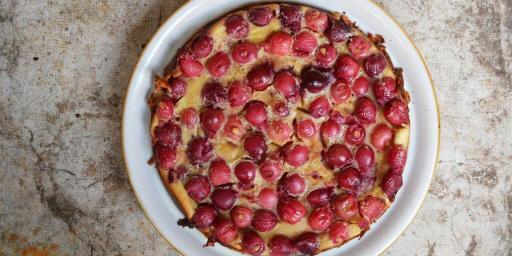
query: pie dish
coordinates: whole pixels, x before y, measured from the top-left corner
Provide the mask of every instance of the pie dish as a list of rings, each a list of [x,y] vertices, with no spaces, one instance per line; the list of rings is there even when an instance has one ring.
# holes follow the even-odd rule
[[[144,163],[152,154],[152,149],[147,131],[150,121],[150,113],[145,102],[147,98],[142,96],[152,91],[151,86],[154,74],[167,74],[161,70],[176,55],[174,51],[179,47],[186,45],[184,41],[215,16],[224,16],[227,8],[233,10],[251,1],[246,1],[236,4],[225,2],[212,5],[208,12],[202,12],[200,7],[205,1],[191,1],[179,10],[159,31],[148,45],[135,70],[127,95],[123,120],[123,146],[128,173],[136,194],[144,210],[157,229],[178,249],[184,254],[189,255],[203,254],[207,250],[209,254],[216,255],[236,254],[235,252],[218,245],[206,249],[202,248],[206,240],[202,234],[194,230],[183,229],[175,223],[184,216],[177,206],[182,204],[173,202],[166,191],[158,174],[153,167],[149,167]],[[436,155],[436,141],[438,137],[436,105],[428,73],[415,49],[402,32],[396,29],[396,24],[380,10],[367,1],[348,2],[342,6],[336,6],[334,2],[316,3],[315,5],[324,9],[344,11],[365,30],[381,32],[387,40],[388,55],[404,69],[406,83],[414,104],[409,106],[411,110],[411,123],[410,140],[408,153],[409,157],[404,173],[404,186],[396,198],[392,208],[388,210],[362,239],[351,242],[339,248],[326,251],[322,255],[336,255],[340,253],[375,254],[381,251],[391,243],[410,221],[419,207],[429,184]],[[185,22],[191,19],[205,21],[192,24]],[[414,176],[409,175],[410,168],[414,168]],[[304,4],[314,4],[303,0]],[[387,24],[379,27],[375,24]],[[417,157],[420,152],[422,157]],[[416,136],[421,133],[421,137]]]
[[[207,247],[217,242],[234,249],[251,255],[310,255],[339,246],[356,237],[361,237],[391,204],[402,184],[402,173],[406,162],[409,137],[409,95],[404,89],[402,70],[395,67],[384,47],[382,36],[364,33],[344,14],[330,13],[308,6],[292,4],[264,4],[247,7],[228,14],[194,35],[180,50],[163,75],[155,78],[155,88],[149,99],[152,118],[150,129],[154,154],[151,162],[155,162],[163,182],[179,204],[186,217],[180,224],[196,228],[208,237]]]

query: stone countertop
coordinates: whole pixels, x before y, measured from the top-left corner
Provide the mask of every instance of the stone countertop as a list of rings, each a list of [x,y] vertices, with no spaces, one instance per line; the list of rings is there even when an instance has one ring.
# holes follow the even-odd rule
[[[133,68],[145,44],[160,25],[183,1],[159,0],[86,0],[80,1],[58,0],[0,0],[0,255],[54,255],[177,255],[152,226],[138,205],[127,178],[121,152],[121,117],[123,98]],[[455,1],[433,0],[383,0],[379,2],[409,33],[423,54],[432,74],[439,99],[441,114],[441,148],[438,168],[429,193],[418,215],[408,228],[383,255],[511,255],[512,247],[512,130],[512,0]]]

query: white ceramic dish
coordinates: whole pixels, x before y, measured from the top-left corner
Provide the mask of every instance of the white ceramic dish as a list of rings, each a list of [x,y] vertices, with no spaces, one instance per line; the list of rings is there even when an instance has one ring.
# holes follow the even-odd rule
[[[147,45],[135,68],[126,96],[123,117],[123,149],[128,174],[139,203],[152,223],[169,242],[184,255],[241,255],[240,253],[219,245],[203,249],[206,239],[199,231],[180,227],[176,222],[184,216],[164,187],[155,168],[146,163],[152,154],[149,132],[150,111],[147,106],[147,98],[153,88],[153,79],[156,74],[161,74],[163,69],[174,56],[176,52],[197,30],[227,13],[245,5],[267,1],[245,0],[194,0],[186,3],[163,24]],[[430,184],[437,159],[439,136],[439,117],[435,93],[429,73],[420,54],[410,39],[395,21],[374,3],[368,0],[300,0],[299,3],[331,11],[344,12],[365,31],[380,34],[385,38],[387,49],[395,65],[403,68],[406,88],[412,99],[410,106],[411,128],[409,155],[404,174],[404,185],[399,192],[393,205],[371,228],[360,240],[353,240],[341,247],[326,251],[320,255],[377,255],[390,246],[409,224],[421,206]]]

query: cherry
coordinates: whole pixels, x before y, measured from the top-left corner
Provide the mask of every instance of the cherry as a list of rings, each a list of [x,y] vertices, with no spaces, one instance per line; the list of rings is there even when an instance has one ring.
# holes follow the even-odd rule
[[[228,96],[227,91],[227,89],[219,83],[215,82],[209,82],[204,85],[201,91],[201,96],[203,104],[208,105],[213,105],[221,103],[226,101]]]
[[[169,90],[168,94],[172,100],[173,102],[177,102],[180,99],[185,95],[187,87],[187,83],[186,82],[179,78],[173,78],[169,80]]]
[[[256,160],[261,160],[265,155],[267,150],[267,146],[265,136],[260,132],[255,132],[248,134],[245,138],[243,147],[250,157]]]
[[[305,14],[305,17],[306,27],[316,32],[322,32],[327,28],[328,22],[328,17],[326,13],[313,9],[308,9]]]
[[[298,167],[301,166],[307,162],[309,158],[309,151],[307,147],[299,144],[295,145],[289,144],[283,148],[284,161],[290,165],[294,167]]]
[[[335,59],[337,55],[336,49],[332,45],[328,44],[327,44],[320,46],[316,54],[316,61],[319,66],[324,68],[328,67],[332,64]]]
[[[311,206],[319,207],[328,204],[331,198],[334,194],[334,188],[332,187],[324,187],[326,188],[322,188],[316,189],[312,191],[307,195],[306,199]]]
[[[359,187],[362,181],[362,178],[357,169],[353,167],[349,167],[344,169],[336,175],[336,177],[339,187],[350,193],[354,194],[357,193]]]
[[[247,161],[241,161],[236,165],[235,170],[235,175],[239,181],[243,184],[250,184],[254,181],[256,174],[256,170],[257,166],[253,162]]]
[[[342,194],[335,198],[332,202],[332,207],[333,211],[336,216],[337,217],[343,221],[347,221],[353,217],[358,211],[358,203],[357,199],[354,195],[348,194]]]
[[[238,80],[233,82],[228,91],[228,98],[231,106],[234,107],[241,106],[245,104],[250,100],[252,93],[252,89],[248,86]]]
[[[274,14],[271,8],[267,7],[254,7],[248,10],[248,20],[252,23],[257,26],[265,26],[269,24],[274,16]]]
[[[352,159],[352,155],[351,152],[345,145],[336,143],[330,146],[327,151],[324,152],[323,156],[324,160],[327,164],[333,168],[340,168],[345,166],[351,163]]]
[[[373,128],[372,132],[370,136],[370,140],[373,146],[378,149],[380,150],[384,150],[390,144],[393,137],[393,131],[387,125],[383,124],[379,124]]]
[[[409,123],[409,111],[407,106],[405,103],[398,99],[393,99],[386,104],[383,111],[385,119],[390,123],[393,125],[398,126]]]
[[[288,99],[288,98],[297,96],[298,94],[298,86],[297,81],[295,76],[293,75],[288,71],[282,70],[284,71],[280,71],[275,75],[274,80],[274,86],[279,93],[284,97]]]
[[[174,166],[176,162],[176,152],[174,149],[160,145],[157,145],[155,149],[156,160],[157,166],[160,169],[168,170],[174,167]]]
[[[188,171],[188,170],[185,166],[181,165],[176,168],[169,169],[168,174],[168,180],[171,184],[172,183],[177,179],[182,179]]]
[[[191,163],[191,164],[196,165],[204,164],[210,160],[212,158],[213,154],[213,148],[206,138],[204,138],[199,137],[191,140],[188,145],[187,150],[187,155]]]
[[[229,220],[225,218],[221,217],[217,217],[213,223],[214,231],[214,235],[217,240],[222,243],[227,244],[235,239],[237,235],[237,229],[233,223]]]
[[[383,54],[377,53],[379,54],[373,54],[366,58],[364,65],[364,68],[367,75],[371,77],[376,77],[380,75],[384,70],[388,64],[386,58]]]
[[[300,7],[295,5],[280,5],[280,13],[279,17],[281,22],[284,27],[288,28],[291,32],[295,33],[299,31],[300,29],[302,12]]]
[[[396,174],[402,174],[407,158],[407,151],[402,147],[398,145],[394,145],[388,150],[387,155],[387,161],[389,165],[392,172]]]
[[[353,125],[349,125],[345,133],[345,142],[351,145],[359,145],[363,143],[366,135],[365,129],[362,125],[358,124],[351,124]]]
[[[334,69],[334,76],[339,79],[342,79],[347,82],[351,82],[357,77],[359,73],[360,67],[356,60],[352,57],[349,55],[343,55],[341,56],[340,56],[335,64]]]
[[[218,214],[218,212],[213,205],[209,204],[200,204],[196,209],[194,214],[192,218],[192,222],[194,226],[200,229],[203,229],[208,227],[211,226],[215,219]]]
[[[185,76],[190,78],[199,76],[202,72],[203,70],[203,66],[200,62],[196,60],[191,56],[187,54],[182,54],[178,59],[178,65],[182,74]]]
[[[260,255],[264,252],[266,247],[263,238],[253,231],[248,231],[243,235],[241,244],[242,246],[243,252],[253,255]]]
[[[362,97],[356,102],[356,106],[354,112],[354,116],[356,116],[359,120],[361,122],[366,124],[375,122],[377,113],[376,105],[374,103],[370,98],[366,97]]]
[[[394,79],[390,77],[383,77],[383,78],[375,82],[373,86],[373,90],[376,100],[380,105],[384,105],[396,96],[397,92],[396,91],[396,84]]]
[[[306,207],[302,203],[296,199],[288,196],[285,196],[280,199],[277,206],[277,211],[280,219],[290,224],[294,224],[298,222],[306,215],[307,211]]]
[[[203,176],[193,176],[193,177],[189,179],[187,183],[185,184],[185,188],[188,194],[194,201],[199,202],[206,198],[207,198],[211,191],[210,184],[207,177]]]
[[[365,144],[366,145],[361,145],[356,151],[354,157],[358,165],[361,175],[364,177],[370,176],[370,173],[374,166],[375,162],[375,156],[374,152],[371,147]]]
[[[172,100],[168,97],[163,97],[161,101],[159,102],[157,107],[156,110],[156,116],[157,116],[159,120],[165,121],[169,121],[173,117],[174,107]]]
[[[285,56],[291,53],[293,46],[293,37],[289,34],[285,32],[281,31],[278,31],[274,33],[270,35],[270,36],[267,40],[264,48],[268,52],[275,55],[280,56]]]
[[[237,227],[242,228],[248,227],[251,224],[253,213],[251,209],[247,207],[243,206],[236,206],[231,210],[230,215],[231,219]]]
[[[341,133],[341,128],[339,124],[334,120],[330,119],[321,124],[320,131],[321,136],[323,140],[327,142],[332,141]]]
[[[279,178],[282,172],[282,168],[280,162],[269,159],[267,159],[261,164],[260,169],[260,174],[262,178],[269,182],[273,182]]]
[[[270,209],[274,208],[277,204],[278,200],[278,196],[276,191],[272,189],[268,188],[264,188],[259,192],[258,197],[258,202],[261,207],[266,209]]]
[[[363,36],[355,36],[351,38],[350,39],[347,44],[348,48],[352,55],[353,55],[357,58],[361,58],[366,56],[371,47],[371,45],[369,41]]]
[[[227,120],[223,130],[224,134],[225,135],[230,139],[234,141],[238,141],[242,138],[245,133],[245,128],[240,119],[236,116],[230,116]]]
[[[192,107],[188,108],[187,108],[182,111],[181,120],[181,122],[187,126],[189,128],[194,128],[197,123],[198,123],[199,117],[199,116],[196,109]]]
[[[251,101],[253,102],[249,102],[246,106],[245,117],[248,122],[252,125],[257,127],[265,123],[266,123],[268,116],[267,118],[267,113],[266,106],[263,102],[259,101]]]
[[[280,117],[285,117],[289,115],[290,113],[290,111],[287,105],[283,102],[277,102],[272,106],[273,113]]]
[[[319,239],[319,235],[313,232],[306,232],[299,235],[299,236],[295,241],[295,245],[298,251],[306,255],[311,255],[313,254],[319,249],[320,245]]]
[[[205,34],[202,34],[195,38],[191,44],[190,50],[192,55],[196,58],[200,59],[205,57],[209,55],[211,52],[213,48],[213,40],[209,35]]]
[[[240,42],[236,44],[233,47],[231,54],[233,59],[236,63],[243,64],[247,63],[253,60],[257,57],[258,53],[258,46],[252,43],[248,42]]]
[[[218,186],[230,183],[231,179],[231,171],[229,167],[224,159],[219,158],[215,160],[210,163],[208,176],[213,186]]]
[[[247,75],[248,83],[250,87],[257,91],[262,91],[266,89],[271,83],[272,82],[274,73],[271,66],[267,63],[263,63],[251,69]]]
[[[370,87],[370,84],[369,79],[363,76],[359,76],[354,82],[352,86],[352,90],[356,95],[357,96],[361,96],[365,95],[368,91]]]
[[[277,188],[281,196],[282,195],[287,195],[298,196],[304,192],[305,188],[305,180],[298,174],[294,174],[290,175],[287,175],[283,176],[279,182],[278,186]]]
[[[310,92],[313,93],[317,93],[321,91],[326,85],[327,87],[328,78],[324,74],[319,71],[315,69],[310,69],[305,72],[302,73],[301,78],[301,87],[306,89]]]
[[[402,174],[396,174],[391,171],[388,171],[388,172],[383,178],[380,185],[385,194],[386,194],[391,201],[393,201],[396,194],[403,184],[402,178]]]
[[[314,100],[310,103],[309,110],[310,114],[315,118],[318,118],[326,116],[329,114],[330,106],[330,104],[328,100],[325,96],[320,96]]]
[[[314,230],[321,231],[325,231],[330,225],[334,217],[333,213],[329,207],[321,207],[313,210],[308,217],[308,223],[310,227]]]
[[[270,139],[282,143],[287,141],[292,134],[293,132],[292,127],[285,122],[278,120],[276,120],[271,122],[267,129],[267,133]]]
[[[329,239],[335,244],[339,244],[349,238],[349,234],[348,227],[347,223],[342,221],[337,221],[330,226],[329,231]]]
[[[302,138],[303,139],[310,139],[317,133],[317,129],[315,123],[310,119],[303,119],[305,120],[298,121],[296,124],[296,130],[298,137]]]
[[[247,36],[249,31],[249,25],[245,19],[240,15],[235,14],[228,17],[225,21],[225,25],[227,34],[235,38],[243,38]]]
[[[294,243],[287,237],[279,234],[272,237],[269,243],[269,247],[271,251],[271,255],[274,256],[286,256],[294,254],[296,250],[295,247]]]
[[[221,77],[225,75],[228,71],[230,67],[231,63],[231,62],[227,53],[221,51],[219,52],[218,52],[214,55],[206,62],[206,66],[211,75],[215,77]]]
[[[371,222],[372,221],[379,217],[384,211],[386,206],[382,199],[379,198],[371,195],[369,195],[361,201],[359,203],[359,211],[362,216],[367,220]]]
[[[222,110],[218,109],[211,108],[207,108],[201,113],[200,117],[201,125],[202,127],[205,131],[207,135],[213,137],[222,126],[225,120],[224,112]]]
[[[317,40],[315,36],[311,33],[307,31],[305,31],[298,33],[295,37],[295,42],[293,46],[293,51],[296,56],[304,57],[308,56],[313,52],[314,52],[317,47]]]
[[[259,209],[254,212],[253,220],[252,221],[252,225],[254,229],[260,232],[267,232],[271,230],[276,226],[277,222],[277,216],[272,211],[264,209]]]
[[[327,29],[325,30],[325,34],[330,41],[333,42],[340,42],[346,40],[347,37],[351,30],[351,29],[350,25],[346,24],[343,20],[331,18],[329,20]]]
[[[337,80],[336,82],[331,85],[330,90],[331,97],[333,100],[335,104],[341,104],[345,102],[350,98],[351,94],[350,87],[342,80]]]
[[[181,137],[181,129],[177,124],[169,122],[160,127],[159,126],[156,130],[156,138],[159,144],[173,148],[174,148],[182,142]]]
[[[221,188],[217,188],[211,195],[211,199],[214,205],[219,209],[223,210],[227,210],[231,208],[234,204],[236,200],[236,193],[233,189]]]

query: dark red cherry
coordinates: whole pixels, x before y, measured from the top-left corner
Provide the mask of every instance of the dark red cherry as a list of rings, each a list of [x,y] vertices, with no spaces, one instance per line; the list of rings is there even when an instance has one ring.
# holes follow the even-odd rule
[[[208,105],[214,105],[227,101],[228,96],[227,89],[219,83],[215,82],[209,82],[204,85],[202,90],[201,92],[201,96],[203,104]]]
[[[358,124],[352,124],[354,125],[349,125],[346,131],[345,132],[345,142],[352,145],[359,145],[363,143],[366,135],[365,129],[362,125]]]
[[[159,103],[156,109],[156,116],[157,116],[159,120],[166,121],[170,120],[173,116],[174,108],[173,101],[168,97],[163,97],[161,101]]]
[[[334,76],[339,79],[342,79],[347,82],[351,82],[357,77],[359,73],[360,67],[358,63],[354,58],[349,55],[343,55],[341,56],[340,56],[335,64],[334,69]]]
[[[324,12],[313,9],[308,9],[305,14],[305,18],[306,26],[307,27],[313,31],[318,32],[322,32],[327,28],[328,22],[328,17],[326,13]]]
[[[317,129],[315,123],[310,119],[303,119],[305,120],[298,121],[296,124],[296,131],[298,136],[303,139],[310,139],[317,133]]]
[[[318,207],[328,204],[331,198],[334,194],[334,188],[332,187],[324,187],[326,188],[322,188],[316,189],[310,192],[306,198],[308,202],[311,206]]]
[[[247,63],[253,60],[257,57],[258,53],[258,46],[252,43],[248,42],[239,42],[233,46],[231,54],[233,59],[236,63],[243,64]]]
[[[375,155],[373,149],[367,145],[362,145],[356,150],[354,158],[358,164],[359,170],[363,177],[371,176],[371,172],[374,166],[375,162]]]
[[[263,102],[259,101],[251,101],[253,102],[249,102],[246,106],[245,114],[244,116],[249,123],[254,126],[258,127],[263,124],[266,123],[268,118],[267,115],[266,105]]]
[[[325,68],[329,67],[333,63],[336,58],[337,54],[336,50],[333,46],[329,44],[325,44],[325,45],[320,46],[316,54],[316,61],[318,66]]]
[[[242,242],[241,243],[243,252],[253,255],[260,255],[264,252],[266,247],[265,245],[265,241],[256,232],[252,231],[246,231],[242,238]]]
[[[325,34],[330,41],[333,42],[340,42],[346,40],[348,36],[351,31],[351,26],[345,23],[343,20],[339,19],[330,18],[329,20],[327,29],[325,30]]]
[[[267,146],[265,136],[260,132],[254,132],[247,135],[246,135],[243,146],[244,146],[245,151],[247,152],[250,157],[256,160],[261,160],[265,155],[267,150]]]
[[[187,88],[187,83],[181,79],[179,78],[173,78],[169,80],[169,89],[168,94],[174,103],[175,102],[176,102],[184,96],[186,92]]]
[[[241,161],[236,165],[235,170],[235,175],[240,182],[244,184],[250,184],[254,181],[256,174],[256,170],[257,166],[253,162],[247,161]]]
[[[259,209],[254,212],[253,220],[252,221],[252,225],[254,229],[260,232],[267,232],[273,229],[277,224],[277,218],[276,214],[269,210],[263,209]]]
[[[280,181],[279,180],[278,188],[277,188],[281,196],[282,195],[288,195],[297,196],[303,193],[305,189],[305,180],[298,174],[293,174],[291,175],[287,175],[282,177]]]
[[[178,65],[182,74],[185,76],[190,78],[199,76],[202,72],[203,70],[203,66],[200,62],[196,60],[191,56],[187,54],[182,54],[178,59]]]
[[[370,84],[369,79],[363,76],[359,76],[354,82],[352,86],[352,90],[356,95],[357,96],[361,96],[365,95],[368,91],[370,87]]]
[[[276,161],[271,159],[267,159],[261,164],[260,169],[260,174],[262,178],[269,182],[272,182],[277,180],[281,175],[282,171],[282,167],[279,161]]]
[[[370,136],[370,140],[373,146],[376,148],[380,150],[384,150],[390,144],[393,137],[393,130],[386,125],[384,124],[379,124],[374,127]]]
[[[307,31],[305,31],[298,33],[295,37],[295,41],[293,47],[293,51],[296,56],[304,57],[308,56],[313,52],[314,52],[317,47],[317,40],[315,36],[311,33]]]
[[[225,20],[225,25],[227,34],[235,38],[243,38],[247,36],[249,31],[249,25],[245,19],[240,15],[232,15]]]
[[[365,123],[374,123],[376,119],[377,111],[376,105],[374,103],[370,98],[366,97],[362,97],[356,102],[356,106],[354,111],[354,115],[358,118],[360,122]]]
[[[280,56],[284,56],[288,55],[292,52],[293,46],[293,37],[289,34],[285,32],[281,31],[279,31],[270,35],[264,45],[264,49],[268,52],[275,55]]]
[[[187,183],[185,184],[185,188],[188,194],[194,201],[199,202],[206,198],[207,198],[210,193],[211,189],[210,184],[207,177],[203,176],[193,176],[193,177],[189,179]]]
[[[348,167],[339,172],[336,176],[337,181],[340,188],[343,189],[348,192],[354,194],[356,194],[360,185],[362,181],[362,178],[358,170],[353,167]]]
[[[341,128],[339,124],[333,119],[330,119],[321,124],[320,133],[322,139],[326,142],[334,141],[336,138],[341,132]]]
[[[225,218],[221,217],[217,217],[213,223],[214,231],[214,235],[216,239],[220,242],[224,244],[227,244],[234,240],[238,234],[236,226],[229,220]]]
[[[327,86],[328,78],[324,74],[319,71],[315,69],[310,69],[305,72],[302,73],[301,78],[301,87],[304,88],[313,93],[317,93]]]
[[[334,215],[331,210],[330,207],[326,206],[327,207],[322,207],[314,209],[310,214],[308,217],[308,225],[314,230],[323,232],[324,231],[330,226],[334,217]]]
[[[201,114],[200,116],[201,126],[208,136],[213,137],[222,126],[225,120],[224,112],[222,110],[218,109],[210,108],[206,108]]]
[[[319,239],[319,235],[313,232],[306,232],[302,234],[295,240],[295,245],[298,251],[306,255],[313,255],[319,249],[320,245]]]
[[[162,126],[157,128],[156,131],[156,138],[158,143],[162,145],[174,148],[182,142],[181,137],[181,129],[177,124],[169,122]]]
[[[252,90],[250,87],[239,81],[234,81],[231,85],[228,91],[228,96],[230,104],[233,107],[241,106],[246,104],[250,99],[252,94]]]
[[[252,23],[257,26],[265,26],[269,24],[274,16],[274,14],[271,8],[267,7],[254,7],[248,10],[248,20]]]
[[[195,138],[190,141],[188,145],[187,151],[187,155],[190,161],[193,165],[197,165],[204,164],[210,160],[212,158],[213,154],[213,148],[206,138],[202,138],[198,137],[200,138]]]
[[[196,109],[192,107],[191,107],[183,110],[181,116],[181,122],[187,126],[189,128],[193,128],[197,125],[199,118],[199,117],[198,113]]]
[[[269,243],[269,247],[271,251],[271,255],[274,256],[286,256],[293,255],[296,251],[294,243],[287,237],[281,234],[273,236]]]
[[[383,178],[380,185],[385,194],[386,194],[391,201],[393,201],[396,194],[401,187],[403,183],[401,174],[396,174],[390,171],[388,171],[388,172]]]
[[[396,174],[402,174],[407,158],[407,152],[403,147],[398,145],[394,145],[388,150],[387,157],[387,161],[389,165],[392,172]]]
[[[249,226],[251,224],[253,213],[251,209],[247,207],[243,206],[236,206],[231,210],[230,215],[231,219],[236,226],[240,228],[244,228]]]
[[[367,40],[365,36],[355,36],[351,38],[350,39],[347,44],[349,50],[351,54],[355,56],[357,58],[365,57],[368,53],[371,47],[371,43]]]
[[[314,100],[310,103],[309,110],[310,114],[315,118],[318,118],[323,117],[328,115],[330,110],[330,104],[328,100],[325,96],[320,96]]]
[[[209,35],[205,34],[202,34],[195,38],[191,44],[190,50],[192,55],[196,58],[200,59],[205,57],[209,55],[211,52],[213,48],[213,40]]]
[[[409,122],[409,110],[406,104],[400,100],[398,99],[393,99],[386,104],[383,111],[385,119],[391,124],[396,126],[400,126],[404,124],[408,124]]]
[[[306,207],[302,203],[296,199],[288,196],[280,198],[277,207],[277,211],[280,219],[290,224],[294,224],[298,222],[306,215],[307,211]]]
[[[264,90],[272,83],[274,74],[272,67],[267,63],[263,63],[251,69],[247,75],[248,83],[248,85],[257,91],[262,91]]]
[[[284,27],[288,28],[291,32],[295,33],[299,31],[300,30],[302,13],[301,10],[300,6],[294,5],[280,5],[280,13],[279,17],[281,22]]]
[[[345,166],[351,163],[352,159],[352,154],[351,152],[345,145],[336,143],[330,146],[327,151],[324,152],[323,156],[326,163],[333,168],[340,168]]]
[[[279,93],[284,97],[286,98],[295,97],[298,93],[298,85],[296,77],[288,71],[282,70],[284,71],[277,72],[274,78],[274,86]]]
[[[373,86],[373,90],[376,100],[380,105],[384,105],[392,99],[397,95],[396,86],[395,80],[393,78],[389,77],[383,77],[383,78],[375,82]]]
[[[169,170],[173,168],[176,162],[176,151],[172,148],[160,145],[157,145],[155,149],[155,153],[157,166],[159,169]]]
[[[221,77],[225,75],[228,71],[230,67],[231,63],[231,61],[227,53],[220,51],[214,55],[206,62],[206,66],[211,75],[215,77]]]
[[[195,227],[202,229],[206,228],[212,225],[212,224],[217,216],[218,213],[214,206],[210,204],[200,204],[196,209],[194,214],[192,218],[192,223],[193,223]]]
[[[382,54],[378,53],[379,54],[374,54],[367,57],[365,62],[364,64],[364,68],[367,75],[371,77],[376,77],[380,75],[383,72],[387,65],[387,61],[386,57]]]
[[[236,200],[236,193],[233,189],[223,188],[218,188],[211,193],[211,198],[213,203],[218,209],[225,210],[229,210],[234,204]]]
[[[213,186],[218,186],[230,183],[231,181],[231,171],[229,167],[224,159],[218,158],[210,163],[208,176]]]
[[[298,167],[301,166],[307,162],[309,158],[309,151],[307,147],[299,144],[295,145],[289,144],[283,148],[284,161],[294,167]]]
[[[340,219],[344,221],[347,221],[353,217],[358,211],[358,203],[357,199],[354,195],[348,194],[341,194],[332,201],[332,208],[335,215]]]
[[[276,191],[270,188],[264,188],[259,192],[258,197],[258,202],[261,207],[267,209],[272,209],[277,205],[278,199],[278,195]]]
[[[372,221],[379,217],[384,211],[386,207],[386,206],[383,200],[377,197],[370,195],[359,202],[359,211],[362,216],[366,219],[371,222]]]

